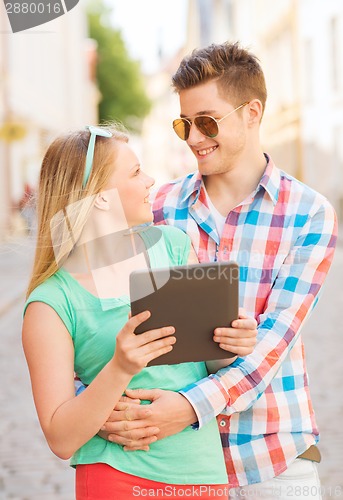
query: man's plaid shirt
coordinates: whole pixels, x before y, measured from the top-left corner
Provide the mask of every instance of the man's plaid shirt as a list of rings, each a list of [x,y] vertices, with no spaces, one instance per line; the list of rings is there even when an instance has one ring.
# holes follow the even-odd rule
[[[224,261],[233,260],[240,264],[240,305],[258,321],[258,344],[251,355],[238,359],[230,366],[180,391],[191,403],[197,414],[200,428],[216,415],[221,433],[230,485],[234,487],[265,481],[283,472],[296,457],[317,441],[319,437],[309,391],[303,344],[300,331],[306,317],[313,307],[332,260],[337,237],[337,222],[334,210],[324,197],[276,167],[267,154],[268,164],[256,190],[228,214],[221,239],[219,239],[214,220],[208,207],[201,175],[197,172],[164,185],[155,192],[153,202],[155,223],[176,225],[189,235],[200,262]]]

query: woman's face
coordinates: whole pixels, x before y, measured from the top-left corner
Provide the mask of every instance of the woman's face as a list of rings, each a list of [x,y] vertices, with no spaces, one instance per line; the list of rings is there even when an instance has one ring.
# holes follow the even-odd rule
[[[109,183],[108,189],[116,188],[118,192],[124,212],[128,226],[129,227],[153,221],[153,216],[149,199],[149,192],[154,183],[154,179],[146,174],[141,170],[139,160],[133,151],[126,142],[119,141],[117,145],[117,153],[115,159],[115,167]]]

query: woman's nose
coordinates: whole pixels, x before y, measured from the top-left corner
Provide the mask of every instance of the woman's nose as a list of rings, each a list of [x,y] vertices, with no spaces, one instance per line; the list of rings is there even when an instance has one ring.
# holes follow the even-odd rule
[[[148,188],[151,188],[155,183],[155,179],[147,175],[147,177],[146,184]]]

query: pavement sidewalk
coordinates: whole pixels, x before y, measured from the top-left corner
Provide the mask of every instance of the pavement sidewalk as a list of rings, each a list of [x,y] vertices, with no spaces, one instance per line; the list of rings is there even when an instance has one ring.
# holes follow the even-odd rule
[[[0,244],[0,317],[10,310],[18,301],[24,301],[25,293],[32,267],[35,242],[33,238],[27,237],[19,237],[8,242]]]

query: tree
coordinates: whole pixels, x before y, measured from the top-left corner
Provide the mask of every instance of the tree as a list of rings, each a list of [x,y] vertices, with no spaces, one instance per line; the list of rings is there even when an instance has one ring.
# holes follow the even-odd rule
[[[119,30],[112,27],[109,22],[111,11],[109,7],[104,5],[103,0],[96,0],[88,4],[89,36],[97,42],[98,46],[97,81],[102,98],[99,105],[99,114],[100,122],[112,120],[120,121],[128,128],[132,130],[138,130],[142,118],[147,115],[151,108],[151,104],[144,87],[144,82],[139,63],[130,58]]]

